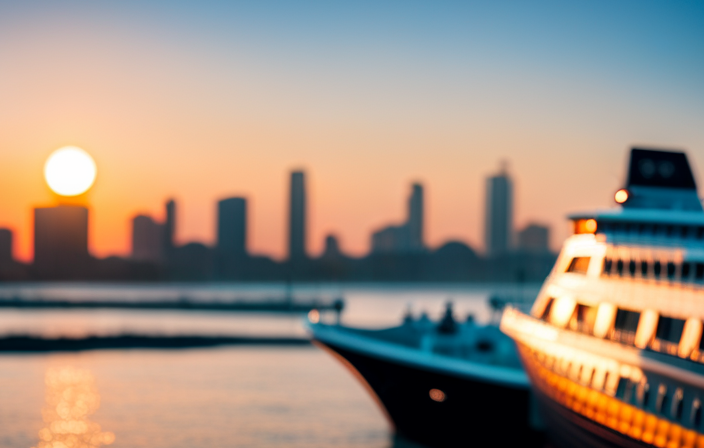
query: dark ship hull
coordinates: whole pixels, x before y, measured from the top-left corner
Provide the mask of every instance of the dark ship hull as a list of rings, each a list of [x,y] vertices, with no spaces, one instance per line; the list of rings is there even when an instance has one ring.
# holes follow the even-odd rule
[[[599,424],[557,403],[547,396],[537,392],[536,395],[542,419],[547,428],[552,445],[559,447],[580,448],[639,448],[652,447],[652,445],[639,442],[607,427]]]
[[[497,369],[479,364],[449,358],[437,363],[439,356],[407,348],[394,348],[387,344],[376,344],[344,337],[336,338],[314,331],[315,343],[331,351],[359,380],[377,401],[393,426],[398,436],[427,446],[438,447],[460,446],[480,442],[482,446],[503,445],[542,446],[542,435],[533,429],[534,406],[526,378],[520,369]]]

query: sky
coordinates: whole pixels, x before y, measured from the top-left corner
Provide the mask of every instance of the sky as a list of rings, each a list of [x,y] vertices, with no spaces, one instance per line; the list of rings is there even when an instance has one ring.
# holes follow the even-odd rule
[[[409,0],[337,2],[311,1],[192,2],[168,1],[74,2],[68,1],[0,2],[0,225],[15,230],[15,255],[26,262],[32,258],[32,208],[57,203],[42,177],[43,164],[52,151],[67,144],[83,148],[97,160],[98,179],[86,199],[91,210],[89,244],[96,257],[130,253],[131,217],[142,212],[162,220],[164,201],[172,196],[178,203],[177,241],[214,244],[217,200],[239,194],[249,198],[249,251],[279,257],[285,256],[288,174],[293,169],[305,169],[309,191],[309,253],[320,254],[325,234],[337,234],[343,250],[357,256],[369,251],[371,231],[403,220],[411,182],[422,181],[426,192],[426,242],[434,248],[449,240],[462,240],[481,252],[483,245],[485,179],[506,159],[516,186],[516,227],[536,222],[552,226],[551,245],[557,249],[569,232],[564,216],[571,211],[612,206],[614,192],[623,184],[628,148],[636,144],[686,150],[698,173],[704,157],[704,2],[619,1],[565,2],[552,1],[418,2]]]

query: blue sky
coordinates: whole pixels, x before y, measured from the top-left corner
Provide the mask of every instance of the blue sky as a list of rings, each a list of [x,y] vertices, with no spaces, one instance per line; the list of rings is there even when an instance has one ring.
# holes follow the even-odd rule
[[[248,194],[255,200],[252,245],[258,252],[282,253],[286,170],[300,166],[308,167],[313,184],[312,251],[319,251],[325,232],[341,233],[344,247],[361,254],[368,247],[368,233],[386,222],[401,220],[409,181],[420,179],[429,187],[429,242],[434,245],[453,237],[482,248],[483,178],[497,169],[499,159],[508,159],[517,184],[517,226],[536,220],[554,226],[554,246],[565,236],[564,213],[581,208],[608,206],[623,177],[627,147],[639,144],[687,149],[696,166],[704,160],[704,3],[635,1],[535,2],[288,2],[48,2],[0,2],[0,103],[0,153],[8,176],[0,188],[31,192],[0,204],[8,226],[19,229],[22,254],[29,250],[27,209],[48,199],[32,186],[40,182],[28,175],[12,181],[12,172],[30,172],[56,145],[79,144],[94,152],[103,171],[95,190],[95,249],[99,254],[126,253],[129,216],[137,212],[159,213],[164,196],[175,195],[184,203],[180,238],[212,242],[215,198],[234,193]],[[135,188],[117,185],[128,176]]]

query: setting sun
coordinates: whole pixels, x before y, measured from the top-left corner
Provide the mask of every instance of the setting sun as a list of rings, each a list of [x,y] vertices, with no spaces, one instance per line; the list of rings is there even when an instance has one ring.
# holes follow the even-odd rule
[[[67,146],[54,151],[48,159],[44,167],[44,173],[46,181],[52,191],[61,196],[77,196],[87,191],[93,184],[95,180],[97,171],[95,163],[91,156],[82,149],[75,147]]]

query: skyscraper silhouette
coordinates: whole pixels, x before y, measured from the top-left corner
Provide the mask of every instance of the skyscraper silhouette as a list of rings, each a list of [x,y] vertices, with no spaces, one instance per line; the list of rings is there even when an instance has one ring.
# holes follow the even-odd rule
[[[486,251],[488,256],[498,256],[506,253],[512,249],[513,225],[513,188],[512,181],[507,172],[506,164],[503,162],[499,174],[487,178],[486,187],[485,230],[485,243]]]
[[[162,255],[167,258],[172,256],[175,244],[176,216],[176,202],[172,199],[165,204],[165,221],[162,236],[163,240],[162,247]]]
[[[412,185],[412,192],[408,202],[408,217],[407,222],[409,237],[409,248],[413,251],[421,250],[424,249],[424,201],[423,186],[417,182]]]
[[[295,171],[291,173],[290,184],[289,219],[289,237],[288,241],[289,245],[288,256],[289,260],[302,260],[306,258],[306,202],[305,173],[302,171]]]
[[[518,247],[521,251],[536,253],[549,253],[549,227],[542,225],[531,223],[518,232]]]
[[[398,254],[422,252],[425,250],[424,239],[424,201],[423,186],[418,183],[412,184],[411,195],[409,195],[406,221],[401,225],[385,227],[377,231],[372,234],[372,252],[377,253],[394,253]]]
[[[243,259],[247,253],[247,204],[245,198],[237,197],[225,199],[218,202],[217,248],[219,255],[225,259]]]
[[[83,277],[89,261],[88,244],[88,209],[82,206],[66,205],[34,209],[34,266],[41,278],[74,278]]]
[[[0,228],[0,265],[7,265],[13,263],[13,235],[11,230],[4,228]]]
[[[157,262],[161,261],[162,257],[163,236],[164,226],[154,221],[150,216],[142,215],[138,215],[133,218],[132,223],[132,257],[134,260],[143,261]]]

